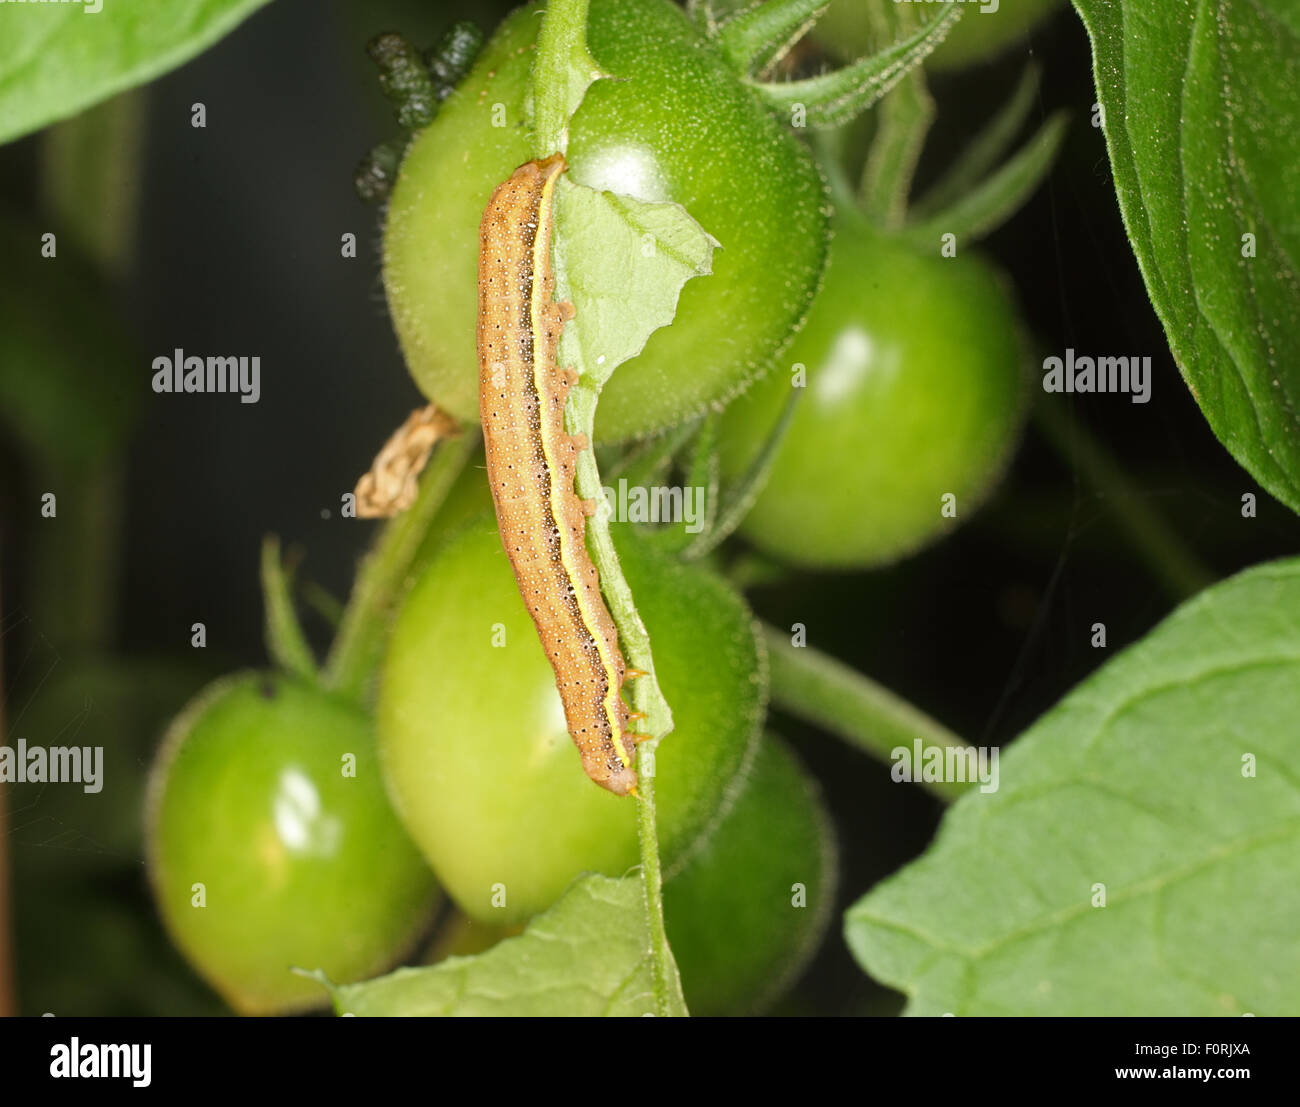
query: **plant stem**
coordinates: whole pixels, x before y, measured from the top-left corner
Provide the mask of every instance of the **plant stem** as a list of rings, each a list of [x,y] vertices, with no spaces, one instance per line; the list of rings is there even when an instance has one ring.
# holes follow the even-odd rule
[[[120,554],[122,471],[117,457],[110,455],[91,467],[54,461],[33,464],[34,483],[39,492],[58,491],[57,526],[41,524],[33,536],[33,573],[31,606],[34,624],[62,649],[94,649],[106,646],[113,637],[115,621],[114,587],[118,574]]]
[[[649,638],[621,568],[609,525],[611,512],[604,495],[593,449],[586,449],[578,454],[576,485],[579,494],[597,505],[587,524],[587,545],[599,573],[601,587],[619,634],[628,667],[644,674],[629,681],[631,707],[645,716],[643,728],[652,737],[640,744],[638,760],[638,826],[642,874],[650,933],[656,1012],[663,1017],[687,1014],[677,969],[667,938],[662,909],[662,879],[657,840],[654,777],[654,757],[659,741],[673,729],[672,713],[658,685]],[[566,419],[570,433],[583,433],[592,441],[598,390],[581,379],[571,393]]]
[[[589,0],[549,0],[539,33],[531,82],[534,149],[537,158],[543,158],[567,148],[569,122],[590,84],[602,74],[587,49],[586,34]]]
[[[50,129],[41,141],[40,185],[45,211],[63,246],[90,259],[110,284],[119,281],[131,269],[136,233],[145,93],[136,90],[119,96]],[[89,467],[53,462],[36,464],[33,474],[38,490],[59,490],[59,527],[40,527],[35,538],[33,600],[36,624],[63,648],[92,648],[104,645],[113,637],[115,584],[119,565],[122,475],[118,456],[108,456]]]
[[[934,118],[935,106],[929,93],[922,66],[916,65],[883,100],[880,107],[878,129],[870,147],[858,194],[862,210],[879,227],[890,230],[901,227],[905,219],[916,168]],[[882,41],[890,41],[916,29],[917,22],[909,10],[872,8],[871,13],[877,36]]]
[[[629,699],[634,710],[645,716],[641,727],[650,737],[638,747],[638,824],[642,873],[649,928],[656,1014],[663,1016],[687,1015],[677,969],[666,935],[662,907],[662,880],[657,841],[654,789],[654,754],[659,741],[673,729],[672,713],[657,683],[649,638],[620,565],[610,529],[610,507],[604,495],[594,451],[594,424],[599,388],[590,373],[583,373],[570,393],[565,415],[568,432],[585,436],[589,448],[578,452],[575,483],[578,493],[595,506],[586,528],[587,547],[599,574],[601,589],[619,634],[628,668],[643,674],[629,680]],[[586,47],[587,0],[550,0],[540,29],[531,82],[535,152],[539,158],[566,149],[568,123],[590,84],[602,75]]]
[[[361,700],[375,669],[394,603],[407,583],[423,539],[457,477],[477,447],[479,432],[467,428],[457,437],[440,442],[420,481],[418,496],[411,508],[387,523],[362,563],[325,667],[324,685]]]
[[[789,633],[767,625],[761,627],[769,652],[772,705],[829,731],[886,763],[893,760],[893,750],[902,747],[911,752],[916,741],[921,743],[923,757],[929,748],[966,748],[962,739],[889,690],[833,658],[810,647],[793,646]],[[971,782],[919,781],[922,785],[943,801],[953,800],[968,790]]]
[[[926,86],[922,69],[918,67],[908,74],[881,104],[879,126],[865,166],[860,191],[861,207],[877,225],[890,231],[903,225],[916,168],[934,116],[934,103]]]
[[[643,882],[651,944],[652,970],[657,1015],[663,1017],[680,1017],[688,1014],[675,961],[667,936],[662,903],[662,872],[657,837],[653,751],[643,748],[638,760],[639,779],[638,790],[638,831]]]
[[[297,617],[292,595],[291,576],[283,564],[278,536],[268,535],[263,540],[260,564],[260,575],[265,611],[265,623],[264,634],[270,659],[281,668],[313,683],[318,679],[317,664]]]
[[[1085,481],[1105,504],[1171,598],[1181,600],[1199,592],[1214,582],[1217,577],[1188,550],[1159,513],[1153,511],[1113,457],[1069,412],[1064,403],[1043,396],[1035,405],[1034,416],[1037,427],[1052,447]]]
[[[143,176],[138,165],[143,144],[146,94],[138,89],[117,96],[48,130],[42,149],[43,194],[60,236],[68,235],[77,251],[90,258],[111,281],[121,280],[129,271],[133,262],[138,216],[138,197]]]

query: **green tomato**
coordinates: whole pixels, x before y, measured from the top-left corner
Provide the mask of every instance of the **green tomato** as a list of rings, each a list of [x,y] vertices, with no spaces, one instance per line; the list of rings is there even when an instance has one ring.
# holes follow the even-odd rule
[[[822,940],[834,906],[837,856],[833,831],[816,786],[783,743],[767,735],[733,809],[703,845],[665,884],[664,903],[666,926],[691,1014],[699,1016],[758,1013],[770,1006],[797,977]]]
[[[726,410],[718,428],[723,480],[737,483],[772,431],[790,395],[794,374],[806,370],[806,383],[767,482],[742,525],[741,532],[764,552],[793,564],[833,568],[861,568],[889,562],[922,546],[971,514],[1000,473],[1017,439],[1024,400],[1024,352],[1014,302],[1000,276],[977,258],[925,256],[876,233],[857,217],[840,217],[824,286],[804,327],[785,357],[786,365],[759,382]]]
[[[957,24],[925,63],[927,68],[940,71],[961,69],[991,59],[1022,40],[1037,26],[1059,9],[1064,0],[987,0],[981,5],[969,0]],[[897,0],[834,0],[816,27],[815,37],[844,58],[857,58],[884,48],[888,43],[879,41],[873,32],[870,11],[872,5],[882,8],[893,5]],[[922,19],[929,20],[934,14],[928,7],[922,10]]]
[[[436,895],[432,876],[389,808],[376,761],[370,721],[354,707],[280,675],[243,674],[213,683],[174,722],[152,773],[147,809],[150,877],[167,930],[198,971],[240,1013],[282,1013],[323,1003],[321,986],[292,972],[293,967],[323,970],[333,981],[357,981],[383,971],[409,949],[429,921]]]
[[[619,367],[603,394],[597,421],[598,441],[622,440],[661,429],[734,394],[768,365],[806,312],[825,261],[827,232],[822,178],[807,151],[740,81],[722,56],[670,0],[592,0],[588,45],[601,66],[621,79],[595,82],[572,121],[567,156],[573,181],[650,201],[677,201],[721,244],[709,276],[686,282],[673,324],[654,333],[641,354]],[[489,195],[517,166],[533,157],[523,110],[542,7],[534,3],[506,19],[467,78],[406,152],[389,204],[384,243],[384,277],[390,309],[410,371],[426,396],[465,422],[478,422],[476,329],[478,225]]]
[[[606,792],[587,778],[567,729],[553,675],[501,546],[494,519],[461,534],[437,554],[407,598],[394,626],[382,672],[377,711],[380,755],[395,808],[448,892],[471,918],[504,926],[545,909],[584,870],[619,876],[638,861],[636,800]],[[665,558],[623,533],[619,546],[623,567],[652,642],[659,683],[674,713],[675,729],[658,747],[655,773],[661,850],[669,863],[684,852],[726,805],[732,780],[754,750],[764,710],[763,663],[749,613],[741,600],[718,579]]]

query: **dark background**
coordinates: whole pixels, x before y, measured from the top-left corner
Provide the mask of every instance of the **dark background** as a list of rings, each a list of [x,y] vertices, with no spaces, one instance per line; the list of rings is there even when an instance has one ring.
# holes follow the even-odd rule
[[[376,31],[397,28],[421,44],[434,41],[454,18],[468,16],[489,29],[509,5],[277,0],[203,56],[149,86],[138,260],[114,307],[130,331],[135,370],[127,385],[144,396],[118,495],[110,502],[121,536],[120,568],[113,574],[110,663],[154,666],[158,719],[208,674],[265,663],[257,573],[259,542],[270,531],[305,552],[301,574],[343,599],[374,524],[339,518],[339,503],[390,431],[420,399],[405,371],[384,307],[377,250],[380,212],[355,198],[352,169],[370,146],[396,132],[363,47]],[[1149,630],[1177,601],[1135,551],[1099,493],[1075,476],[1031,426],[1009,474],[984,510],[943,543],[886,571],[797,577],[752,593],[756,611],[777,624],[807,623],[817,644],[886,684],[977,745],[1006,743],[1104,659]],[[1160,513],[1216,577],[1295,550],[1300,528],[1219,446],[1179,378],[1123,231],[1101,133],[1090,125],[1094,97],[1087,37],[1067,7],[1023,48],[960,77],[932,80],[940,114],[920,170],[922,185],[1006,97],[1031,53],[1043,68],[1040,115],[1064,106],[1073,120],[1060,162],[1033,201],[983,248],[1015,281],[1028,328],[1045,350],[1150,354],[1155,364],[1152,402],[1136,406],[1123,397],[1084,397],[1074,415],[1114,453],[1150,512]],[[137,839],[111,848],[89,827],[14,788],[9,836],[15,874],[20,1000],[29,1013],[165,1013],[221,1009],[170,950],[149,905]],[[3,569],[3,643],[9,725],[29,711],[80,720],[90,710],[85,657],[44,615],[37,580],[40,487],[12,434],[0,447],[0,565]],[[778,716],[775,721],[823,783],[840,834],[844,904],[925,848],[941,809],[918,789],[891,786],[886,770],[831,738]],[[153,396],[150,360],[179,346],[196,353],[261,355],[262,401],[242,406],[235,396]],[[833,927],[816,964],[784,1009],[825,1013],[894,1012],[901,1001],[859,974]],[[38,137],[0,148],[0,206],[21,218],[39,213]],[[132,759],[142,777],[158,732],[149,713]],[[189,644],[191,623],[206,623],[209,646],[199,661]],[[1241,519],[1242,493],[1259,494],[1259,518]],[[1089,647],[1091,623],[1107,624],[1108,649]],[[340,235],[357,234],[359,258],[340,257]],[[189,125],[194,102],[207,105],[206,129]]]

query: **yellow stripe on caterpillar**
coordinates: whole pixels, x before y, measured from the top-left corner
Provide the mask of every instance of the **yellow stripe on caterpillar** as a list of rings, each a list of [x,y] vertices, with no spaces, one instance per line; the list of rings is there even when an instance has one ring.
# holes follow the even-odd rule
[[[559,153],[544,160],[525,163],[497,188],[484,211],[480,231],[477,343],[480,373],[479,396],[488,474],[501,537],[522,595],[554,671],[568,727],[589,778],[617,795],[635,794],[634,753],[627,730],[628,709],[620,694],[626,668],[614,624],[600,590],[598,575],[585,546],[586,519],[592,507],[574,489],[577,453],[588,446],[585,436],[566,433],[563,408],[578,374],[555,363],[560,333],[575,311],[569,302],[556,302],[550,252],[554,221],[554,188],[566,165]]]

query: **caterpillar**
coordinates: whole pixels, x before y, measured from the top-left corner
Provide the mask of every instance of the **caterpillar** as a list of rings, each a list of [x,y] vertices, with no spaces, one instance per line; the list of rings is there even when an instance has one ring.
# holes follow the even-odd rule
[[[582,435],[569,435],[564,428],[564,405],[578,373],[556,366],[560,332],[575,312],[572,303],[554,301],[554,277],[550,258],[555,184],[567,167],[562,154],[523,164],[495,190],[485,209],[480,228],[477,337],[480,409],[488,474],[502,541],[520,590],[553,669],[570,735],[578,748],[585,772],[594,782],[621,796],[633,792],[637,782],[628,709],[620,694],[627,671],[613,620],[601,594],[598,573],[585,547],[586,519],[595,506],[580,499],[574,487],[576,455],[590,445]]]

